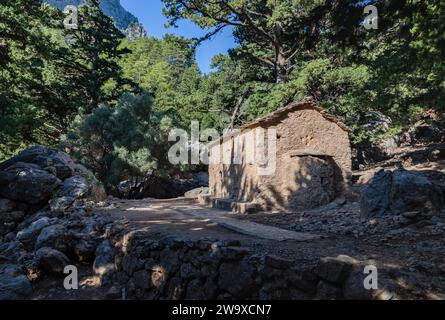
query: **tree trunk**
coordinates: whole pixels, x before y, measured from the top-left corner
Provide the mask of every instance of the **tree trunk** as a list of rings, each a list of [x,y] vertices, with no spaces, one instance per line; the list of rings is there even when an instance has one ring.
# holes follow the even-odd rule
[[[282,52],[281,48],[277,48],[276,51],[275,71],[276,83],[278,84],[287,82],[288,78],[288,74],[287,61]]]

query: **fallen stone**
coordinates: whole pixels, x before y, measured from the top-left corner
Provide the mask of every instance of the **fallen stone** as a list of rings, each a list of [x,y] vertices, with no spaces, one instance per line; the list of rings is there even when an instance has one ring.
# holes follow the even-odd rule
[[[17,163],[0,172],[0,197],[35,205],[40,204],[48,200],[52,195],[56,188],[60,185],[61,181],[55,176],[45,171],[40,169],[34,165],[27,163]]]
[[[72,245],[71,233],[62,225],[58,224],[57,225],[53,225],[46,227],[42,230],[37,238],[36,243],[36,248],[49,247],[64,252],[68,252]]]
[[[75,243],[74,248],[74,255],[77,261],[84,263],[91,262],[93,262],[95,258],[95,254],[97,247],[97,240],[93,238],[88,238],[84,239],[81,239]]]
[[[64,212],[71,207],[74,202],[76,199],[72,197],[63,196],[63,197],[54,198],[49,201],[50,210],[53,212]]]
[[[88,192],[89,188],[87,180],[83,177],[78,175],[65,180],[58,194],[59,197],[67,197],[76,199],[84,197]]]
[[[71,263],[66,255],[61,252],[51,248],[44,247],[37,250],[35,255],[37,263],[41,266],[43,270],[49,274],[55,275],[59,275],[63,274],[64,268]]]
[[[336,284],[341,284],[346,278],[349,274],[353,267],[355,265],[359,263],[358,261],[348,256],[342,255],[336,257],[327,257],[321,258],[319,264],[316,269],[316,274],[322,279],[330,282]]]
[[[95,258],[94,262],[93,267],[94,272],[98,275],[103,276],[115,270],[115,263],[114,265],[115,255],[114,250],[109,241],[105,240],[96,248]]]
[[[42,229],[50,225],[54,220],[51,219],[47,217],[43,217],[36,221],[34,221],[31,225],[24,229],[18,232],[16,236],[17,240],[23,243],[28,245],[34,243],[39,235]]]
[[[196,199],[201,195],[208,194],[209,192],[209,188],[207,187],[199,187],[201,188],[194,189],[185,193],[184,196],[185,198],[192,199]]]
[[[372,181],[363,191],[360,204],[361,208],[361,212],[364,217],[371,217],[380,216],[387,213],[399,214],[400,213],[416,211],[431,211],[435,212],[440,211],[443,207],[445,202],[443,189],[429,180],[427,176],[419,172],[406,171],[404,170],[388,171],[382,170],[377,173]]]

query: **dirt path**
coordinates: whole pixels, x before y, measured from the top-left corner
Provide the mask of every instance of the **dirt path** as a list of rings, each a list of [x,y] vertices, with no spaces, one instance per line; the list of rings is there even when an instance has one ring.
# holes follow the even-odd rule
[[[163,200],[146,199],[135,201],[117,201],[110,207],[97,210],[111,214],[118,219],[123,217],[129,220],[129,230],[143,228],[150,230],[153,234],[153,239],[173,235],[186,240],[237,240],[243,246],[259,254],[270,254],[307,263],[317,261],[320,257],[346,255],[361,261],[371,261],[380,268],[391,268],[403,288],[406,297],[426,299],[445,298],[445,269],[441,271],[445,262],[443,252],[445,241],[442,236],[438,236],[410,233],[405,236],[393,236],[383,233],[358,235],[334,234],[323,229],[304,230],[295,232],[282,224],[272,223],[257,223],[263,220],[242,219],[226,212],[200,207],[190,200],[183,199]],[[354,205],[351,207],[349,215],[353,214]]]
[[[232,214],[224,211],[206,208],[195,204],[192,200],[184,199],[159,200],[145,199],[147,200],[129,201],[123,201],[115,204],[116,208],[111,208],[102,209],[106,212],[111,214],[117,218],[125,218],[129,220],[132,228],[138,228],[143,227],[148,228],[158,233],[168,232],[170,235],[174,229],[174,233],[183,237],[191,239],[213,237],[236,238],[242,235],[257,238],[276,241],[282,241],[291,240],[299,242],[320,239],[321,237],[313,234],[296,232],[249,221],[241,221]]]

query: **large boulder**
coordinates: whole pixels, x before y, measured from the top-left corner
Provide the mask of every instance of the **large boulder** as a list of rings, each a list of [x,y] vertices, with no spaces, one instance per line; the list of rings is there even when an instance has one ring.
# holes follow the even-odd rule
[[[363,216],[368,217],[378,216],[387,213],[398,214],[417,210],[422,211],[431,211],[433,212],[442,210],[445,203],[445,188],[431,180],[426,173],[402,170],[390,171],[381,170],[376,174],[371,182],[364,188],[361,198],[361,212]]]
[[[48,247],[53,248],[66,253],[70,251],[73,246],[73,239],[72,235],[65,226],[58,224],[53,225],[43,228],[42,230],[37,238],[35,247],[37,248]]]
[[[26,149],[10,159],[0,164],[0,197],[5,199],[0,199],[0,212],[6,211],[10,212],[15,200],[18,204],[26,204],[26,208],[14,211],[35,211],[49,202],[52,211],[64,211],[71,207],[76,199],[84,199],[98,202],[105,200],[107,196],[103,185],[95,178],[94,174],[83,166],[75,163],[68,154],[45,146],[38,145]]]
[[[48,247],[44,247],[37,250],[35,255],[38,265],[43,268],[43,270],[49,274],[58,275],[62,275],[64,269],[70,262],[66,255],[59,251]]]
[[[56,197],[50,200],[49,203],[51,211],[65,211],[73,204],[75,200],[83,198],[87,195],[89,190],[89,186],[87,181],[84,177],[76,175],[72,177],[65,180],[62,186],[58,192]]]
[[[49,200],[55,190],[62,182],[55,176],[44,170],[40,169],[37,165],[28,163],[18,162],[0,172],[0,196],[8,199],[27,203],[33,205],[40,204]]]
[[[353,150],[353,168],[357,170],[364,166],[384,161],[392,158],[396,153],[401,141],[399,137],[395,136],[379,142],[374,143],[370,142],[363,142],[355,146]]]
[[[19,162],[34,164],[41,168],[53,173],[62,180],[67,178],[73,175],[75,167],[75,164],[69,155],[63,152],[40,145],[35,145],[24,150],[17,155],[6,161],[0,164],[0,170],[3,170]]]

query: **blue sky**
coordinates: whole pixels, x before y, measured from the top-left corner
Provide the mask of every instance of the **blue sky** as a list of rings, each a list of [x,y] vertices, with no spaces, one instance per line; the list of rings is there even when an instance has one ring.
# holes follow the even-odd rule
[[[189,21],[182,21],[178,24],[178,28],[170,28],[166,29],[164,26],[168,20],[162,14],[163,4],[161,0],[121,0],[122,6],[128,11],[135,15],[144,26],[149,36],[160,38],[164,35],[171,33],[189,38],[203,36],[206,32],[201,29]],[[230,29],[226,29],[212,39],[207,41],[200,46],[197,50],[196,58],[202,72],[207,73],[211,70],[210,65],[212,59],[216,54],[223,53],[227,53],[227,50],[234,47],[235,45]]]

